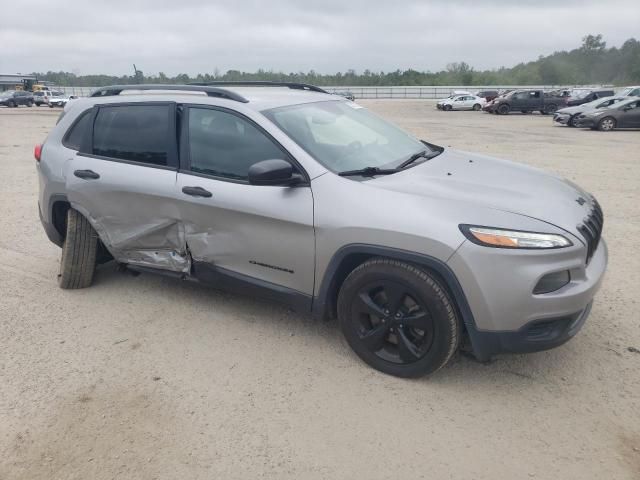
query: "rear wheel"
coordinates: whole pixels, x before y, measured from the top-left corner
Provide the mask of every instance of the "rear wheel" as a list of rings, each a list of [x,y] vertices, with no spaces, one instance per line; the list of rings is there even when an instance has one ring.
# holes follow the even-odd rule
[[[474,104],[473,109],[475,111],[479,111],[481,109],[481,105],[479,104]]]
[[[510,108],[508,105],[504,104],[502,105],[500,105],[497,110],[497,113],[503,115],[508,114],[510,110]]]
[[[601,119],[598,124],[598,130],[603,131],[610,131],[615,129],[616,125],[616,120],[612,117],[606,117],[602,119]]]
[[[372,367],[385,373],[402,377],[416,377],[433,373],[447,363],[459,346],[460,329],[455,309],[445,290],[436,279],[427,272],[409,264],[394,260],[380,258],[367,261],[351,272],[340,289],[338,300],[338,314],[342,331],[348,343],[359,357]]]
[[[8,107],[13,108],[17,107],[17,103],[16,105],[15,101],[12,100],[8,102]]]
[[[548,104],[544,109],[542,113],[545,114],[552,114],[556,112],[557,110],[557,105],[553,104]]]
[[[62,248],[62,252],[58,282],[59,286],[64,289],[76,289],[88,287],[92,282],[96,264],[96,256],[98,241],[98,236],[86,218],[74,209],[69,209],[67,213],[66,236]]]
[[[28,107],[32,107],[33,106],[33,102],[32,101],[28,101],[27,104]]]

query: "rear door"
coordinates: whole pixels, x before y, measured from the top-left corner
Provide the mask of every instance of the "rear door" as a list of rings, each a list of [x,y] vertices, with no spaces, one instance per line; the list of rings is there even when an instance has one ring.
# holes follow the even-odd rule
[[[310,298],[313,292],[315,247],[312,192],[309,184],[292,187],[251,185],[248,181],[249,166],[262,160],[279,159],[290,161],[299,174],[307,176],[301,166],[268,134],[249,118],[224,108],[194,105],[185,107],[181,143],[181,167],[178,177],[179,210],[185,227],[186,242],[192,257],[196,275],[206,281],[227,278],[272,287],[272,291],[288,292]]]
[[[184,234],[176,207],[175,196],[177,168],[177,153],[175,104],[166,102],[112,104],[96,106],[78,119],[68,132],[63,141],[68,153],[65,169],[67,196],[72,206],[88,218],[107,248],[117,261],[181,272],[189,272],[189,262],[185,249]],[[76,133],[75,126],[82,131]]]
[[[640,127],[640,101],[636,101],[621,108],[618,116],[617,126],[623,128],[633,128]]]

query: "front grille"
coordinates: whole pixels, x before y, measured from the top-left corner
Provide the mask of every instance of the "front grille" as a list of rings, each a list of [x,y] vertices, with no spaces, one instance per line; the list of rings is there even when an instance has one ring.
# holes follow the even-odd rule
[[[583,236],[587,244],[587,252],[586,263],[588,264],[597,248],[600,240],[603,228],[604,219],[602,210],[597,201],[593,199],[592,209],[589,214],[577,228]]]

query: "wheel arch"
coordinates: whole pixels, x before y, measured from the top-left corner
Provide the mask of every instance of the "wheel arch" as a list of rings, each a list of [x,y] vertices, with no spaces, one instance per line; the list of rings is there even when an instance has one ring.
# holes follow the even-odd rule
[[[336,318],[337,298],[340,287],[351,271],[364,262],[372,258],[379,257],[402,261],[416,265],[426,270],[437,277],[450,295],[465,326],[475,324],[472,312],[461,285],[455,274],[447,264],[441,260],[431,256],[395,248],[365,244],[351,244],[342,247],[334,254],[326,269],[313,303],[313,315],[317,318]]]

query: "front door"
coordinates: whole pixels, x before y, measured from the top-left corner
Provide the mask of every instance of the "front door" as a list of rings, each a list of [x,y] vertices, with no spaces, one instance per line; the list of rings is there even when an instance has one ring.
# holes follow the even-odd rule
[[[313,293],[315,245],[312,192],[309,186],[259,186],[248,184],[248,172],[250,165],[269,158],[289,160],[301,174],[306,175],[292,157],[264,131],[249,119],[235,112],[217,107],[189,106],[183,113],[181,167],[177,183],[180,214],[184,225],[187,247],[193,261],[195,274],[207,282],[211,276],[258,284],[267,289],[285,291],[310,297]]]
[[[89,220],[112,255],[119,262],[187,273],[190,269],[189,259],[185,249],[184,233],[176,206],[177,157],[174,103],[150,102],[142,104],[129,103],[98,106],[81,116],[62,141],[70,157],[65,164],[66,190],[71,205]]]

